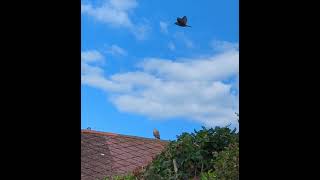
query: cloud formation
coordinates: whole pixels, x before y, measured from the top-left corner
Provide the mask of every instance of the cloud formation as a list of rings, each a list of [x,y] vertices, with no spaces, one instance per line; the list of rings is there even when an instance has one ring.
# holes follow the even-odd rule
[[[104,61],[104,57],[103,56],[99,51],[93,50],[88,50],[90,51],[85,51],[81,52],[81,62],[89,63],[100,62]]]
[[[237,124],[234,112],[238,112],[238,93],[233,93],[234,89],[238,90],[239,52],[237,49],[229,49],[205,58],[186,58],[170,59],[148,58],[143,59],[137,66],[139,70],[130,72],[114,74],[108,77],[104,76],[100,69],[93,69],[82,75],[82,84],[87,85],[104,90],[110,95],[110,100],[116,107],[119,111],[143,115],[153,119],[185,118],[199,122],[207,126],[222,126],[231,123]],[[234,77],[234,80],[226,84],[226,80]]]
[[[193,48],[194,46],[194,44],[192,40],[183,33],[181,32],[176,33],[174,34],[174,38],[178,41],[182,42],[187,48]]]
[[[127,54],[127,52],[122,48],[117,45],[114,44],[112,45],[108,48],[107,48],[106,52],[114,56],[126,56]]]
[[[212,48],[217,51],[226,51],[232,49],[237,49],[238,51],[239,47],[239,44],[234,42],[223,41],[219,40],[212,40],[211,43]]]
[[[168,34],[168,24],[166,22],[160,21],[159,26],[160,24],[160,31],[165,34]]]
[[[168,44],[168,48],[172,51],[174,51],[176,48],[173,42],[169,42]]]
[[[150,28],[148,25],[136,25],[138,24],[132,22],[131,18],[129,17],[129,13],[133,11],[138,5],[137,1],[135,0],[105,0],[101,5],[97,6],[93,6],[93,4],[89,3],[82,3],[81,6],[81,13],[85,14],[93,18],[98,21],[109,25],[113,27],[123,28],[127,28],[130,32],[134,34],[137,39],[141,40],[145,39]]]

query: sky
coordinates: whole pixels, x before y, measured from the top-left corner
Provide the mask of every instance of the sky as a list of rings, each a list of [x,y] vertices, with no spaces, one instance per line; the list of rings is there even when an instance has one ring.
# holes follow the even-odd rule
[[[235,112],[239,112],[239,0],[204,0],[200,1],[186,0],[81,0],[81,128],[85,129],[89,127],[93,130],[153,138],[152,132],[155,127],[159,130],[161,139],[173,140],[183,132],[192,132],[203,127],[228,126],[239,129]],[[186,28],[175,25],[176,17],[187,16],[190,27]]]

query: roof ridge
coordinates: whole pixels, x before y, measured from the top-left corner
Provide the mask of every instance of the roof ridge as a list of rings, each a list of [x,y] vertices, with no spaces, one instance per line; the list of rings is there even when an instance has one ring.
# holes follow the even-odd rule
[[[149,138],[137,136],[129,135],[120,134],[116,133],[105,132],[93,130],[81,129],[81,133],[94,134],[106,136],[120,136],[132,138],[144,139],[148,140],[157,141],[165,142],[169,142],[169,140],[165,140]]]

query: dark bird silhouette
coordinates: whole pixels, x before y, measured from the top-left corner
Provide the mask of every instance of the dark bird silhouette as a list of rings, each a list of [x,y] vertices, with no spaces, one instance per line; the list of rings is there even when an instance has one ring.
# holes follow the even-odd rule
[[[178,17],[177,20],[178,21],[174,23],[177,25],[183,27],[192,27],[188,25],[187,24],[187,18],[188,17],[184,16],[181,18]]]
[[[154,129],[153,132],[154,137],[158,139],[160,139],[160,134],[158,130],[156,129]]]

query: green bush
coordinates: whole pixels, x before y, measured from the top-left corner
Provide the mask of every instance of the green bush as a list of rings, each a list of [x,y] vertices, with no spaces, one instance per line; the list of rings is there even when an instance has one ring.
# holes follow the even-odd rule
[[[217,179],[222,180],[238,180],[239,178],[239,145],[238,143],[234,143],[232,144],[231,144],[223,151],[219,153],[218,154],[214,161],[214,166],[216,176],[217,174]]]
[[[118,176],[114,176],[110,178],[108,177],[104,178],[104,180],[137,180],[137,178],[132,174],[127,174],[129,175]]]
[[[200,178],[202,180],[218,180],[217,177],[216,173],[212,170],[207,171],[209,172],[205,172],[201,173]]]
[[[166,150],[156,157],[152,164],[148,166],[144,174],[145,179],[188,179],[199,176],[205,172],[214,171],[215,169],[214,165],[218,156],[214,155],[222,151],[231,144],[238,142],[238,135],[235,130],[231,131],[228,127],[221,128],[219,127],[207,129],[204,126],[203,129],[199,131],[195,131],[194,133],[184,133],[180,136],[177,137],[177,141],[170,142]],[[177,173],[174,169],[173,160],[175,160],[177,165]]]

